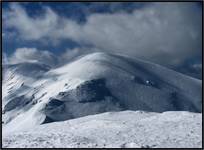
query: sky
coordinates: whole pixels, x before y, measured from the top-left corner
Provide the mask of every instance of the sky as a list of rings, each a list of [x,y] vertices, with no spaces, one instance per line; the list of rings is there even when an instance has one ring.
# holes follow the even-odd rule
[[[3,2],[3,6],[2,17],[3,15],[2,25],[3,63],[16,63],[28,61],[39,61],[54,66],[64,64],[75,57],[80,55],[97,51],[122,54],[137,58],[144,59],[167,67],[194,77],[201,79],[202,69],[202,5],[198,2],[120,2],[26,2],[22,3],[7,2]]]

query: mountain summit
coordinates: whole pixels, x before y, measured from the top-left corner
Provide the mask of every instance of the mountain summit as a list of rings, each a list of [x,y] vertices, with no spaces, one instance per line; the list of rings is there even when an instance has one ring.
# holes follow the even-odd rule
[[[5,131],[10,131],[29,128],[38,124],[51,123],[49,122],[61,121],[105,112],[127,110],[133,110],[153,112],[176,111],[182,111],[201,112],[202,90],[202,81],[184,75],[156,64],[155,64],[138,59],[134,59],[126,56],[104,53],[93,53],[81,57],[63,66],[51,70],[47,65],[31,64],[31,63],[12,66],[7,66],[7,76],[3,82],[3,127]],[[25,69],[32,69],[32,73]],[[30,73],[28,76],[24,73]]]

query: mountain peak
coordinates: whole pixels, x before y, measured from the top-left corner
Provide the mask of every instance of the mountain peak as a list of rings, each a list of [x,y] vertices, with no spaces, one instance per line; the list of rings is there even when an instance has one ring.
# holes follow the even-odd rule
[[[136,110],[153,112],[176,111],[182,111],[201,112],[201,105],[202,97],[201,92],[202,83],[198,80],[186,76],[156,64],[124,56],[98,52],[96,53],[88,54],[70,63],[44,73],[42,78],[34,79],[25,89],[25,85],[21,86],[6,95],[3,100],[5,104],[3,108],[4,112],[4,123],[14,125],[19,120],[26,120],[22,122],[25,126],[28,122],[33,125],[76,118],[88,115],[98,114],[104,112],[124,110]],[[3,90],[4,93],[9,91]],[[29,72],[29,68],[25,71]],[[23,77],[21,81],[25,81]],[[23,118],[31,118],[27,120]],[[13,114],[11,116],[11,110]]]

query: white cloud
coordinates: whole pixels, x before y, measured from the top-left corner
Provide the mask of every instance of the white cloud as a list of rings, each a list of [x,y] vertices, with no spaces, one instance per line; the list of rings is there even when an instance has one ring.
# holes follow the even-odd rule
[[[20,5],[16,3],[13,4],[9,6],[11,6],[9,11],[5,11],[3,18],[5,19],[5,26],[12,27],[16,28],[21,38],[28,40],[38,40],[46,36],[54,29],[55,30],[56,23],[57,25],[58,23],[57,16],[50,8],[46,7],[45,9],[45,13],[44,15],[37,18],[33,18],[29,17],[25,9]]]
[[[2,53],[2,64],[8,64],[8,58],[6,53]]]
[[[53,66],[57,65],[58,63],[58,58],[51,53],[51,52],[43,50],[38,50],[35,48],[18,48],[14,53],[9,59],[9,63],[13,64],[13,63],[30,62],[38,62],[46,64],[52,67]]]
[[[88,48],[82,47],[84,48],[78,48],[68,49],[63,53],[59,56],[60,60],[60,64],[69,63],[67,62],[71,61],[77,57],[90,53],[99,51],[98,49],[94,48]]]
[[[111,14],[92,14],[87,18],[87,22],[83,24],[79,24],[72,20],[60,16],[55,12],[49,8],[45,8],[45,13],[41,16],[33,18],[28,15],[24,8],[16,4],[11,6],[11,10],[5,12],[4,19],[6,26],[15,28],[19,33],[20,37],[26,40],[37,40],[41,41],[45,39],[53,41],[53,43],[58,42],[63,39],[71,39],[81,44],[88,44],[101,50],[116,53],[121,53],[141,58],[143,58],[165,65],[174,65],[184,61],[184,60],[199,54],[201,51],[201,46],[202,42],[201,33],[202,24],[201,13],[193,3],[168,3],[153,3],[141,9],[136,9],[133,13],[129,14],[124,12]]]

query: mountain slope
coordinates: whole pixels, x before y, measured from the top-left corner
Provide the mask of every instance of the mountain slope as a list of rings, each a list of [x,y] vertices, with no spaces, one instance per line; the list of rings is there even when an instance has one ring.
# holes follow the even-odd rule
[[[39,78],[33,78],[32,83],[29,87],[20,91],[14,96],[5,98],[5,105],[3,105],[3,109],[4,113],[3,118],[3,132],[12,132],[15,130],[24,130],[40,124],[71,119],[110,111],[133,110],[141,110],[154,112],[175,111],[182,111],[201,112],[202,82],[199,80],[189,77],[155,64],[143,61],[138,59],[136,60],[129,57],[103,53],[93,53],[80,58],[71,63],[70,63],[58,68],[44,71]],[[19,107],[12,107],[17,102]],[[3,92],[9,95],[6,91]]]
[[[32,86],[33,82],[34,82],[43,76],[43,74],[49,70],[50,68],[50,67],[44,64],[39,63],[35,62],[26,62],[22,63],[6,65],[3,65],[3,72],[2,97],[3,107],[5,103],[11,99],[17,97],[18,93],[20,94],[18,95],[23,95],[21,94],[29,91]]]
[[[3,141],[3,147],[6,148],[43,148],[71,148],[94,147],[105,148],[103,147],[114,148],[201,148],[202,142],[202,115],[197,113],[183,112],[174,112],[154,113],[139,111],[125,111],[121,112],[109,112],[101,114],[88,116],[84,117],[61,122],[57,122],[41,125],[32,129],[22,132],[16,132],[16,133],[4,136]]]

